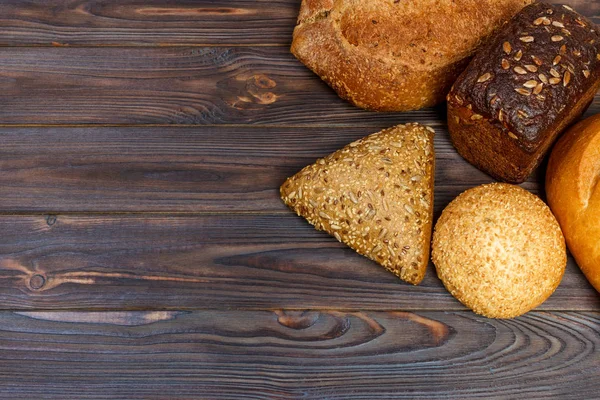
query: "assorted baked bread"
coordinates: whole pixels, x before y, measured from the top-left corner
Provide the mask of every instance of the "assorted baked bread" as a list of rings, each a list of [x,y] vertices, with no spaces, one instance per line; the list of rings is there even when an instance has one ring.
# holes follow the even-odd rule
[[[600,115],[596,115],[581,122],[573,127],[558,141],[551,154],[546,175],[546,188],[547,200],[563,231],[569,248],[581,269],[591,284],[600,292]]]
[[[567,259],[564,237],[555,218],[546,204],[536,196],[517,186],[501,183],[495,183],[472,188],[461,194],[445,208],[435,227],[432,248],[432,258],[439,277],[450,293],[466,306],[478,314],[492,318],[514,318],[538,306],[552,294],[559,284],[564,273]]]
[[[448,96],[448,125],[453,144],[465,159],[497,179],[515,183],[522,183],[539,164],[559,134],[581,116],[590,104],[600,85],[600,35],[593,23],[566,6],[537,3],[525,8],[516,16],[486,45],[480,50],[456,82]]]
[[[432,224],[434,168],[433,128],[416,124],[408,124],[387,129],[359,140],[303,169],[284,183],[280,190],[283,201],[294,211],[320,230],[324,230],[359,253],[378,263],[405,281],[414,284],[420,283],[424,276],[428,262]]]
[[[478,47],[498,28],[533,0],[334,0],[303,0],[294,34],[291,50],[296,57],[325,81],[342,97],[358,107],[380,111],[407,111],[435,105],[443,101],[452,83],[463,70]]]
[[[521,0],[405,0],[303,0],[291,52],[337,91],[340,96],[358,106],[379,111],[403,111],[434,105],[448,93],[448,126],[453,144],[464,158],[498,180],[521,183],[533,172],[561,133],[586,111],[600,86],[600,33],[595,25],[569,7]],[[436,226],[432,244],[432,257],[438,275],[449,292],[472,311],[490,318],[514,318],[540,305],[555,291],[563,276],[567,260],[565,239],[585,275],[600,292],[600,115],[574,126],[557,144],[549,162],[546,182],[547,196],[551,209],[538,197],[517,186],[500,183],[479,186],[462,193],[445,208]],[[399,125],[361,139],[303,169],[280,186],[281,197],[288,206],[315,226],[412,284],[419,284],[425,276],[432,236],[434,168],[433,129],[418,124]]]

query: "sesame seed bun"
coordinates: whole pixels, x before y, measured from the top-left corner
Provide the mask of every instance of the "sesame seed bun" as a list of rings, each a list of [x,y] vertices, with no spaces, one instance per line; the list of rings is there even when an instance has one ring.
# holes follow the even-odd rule
[[[476,313],[491,318],[513,318],[528,312],[543,303],[559,285],[565,270],[567,259],[565,241],[557,221],[546,204],[536,196],[517,186],[495,183],[472,188],[461,194],[446,207],[436,225],[433,237],[432,257],[439,277],[452,295]]]

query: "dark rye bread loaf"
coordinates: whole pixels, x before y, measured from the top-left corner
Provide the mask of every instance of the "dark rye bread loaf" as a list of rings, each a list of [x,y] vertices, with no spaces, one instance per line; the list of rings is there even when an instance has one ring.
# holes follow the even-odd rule
[[[454,85],[448,97],[448,123],[452,140],[459,153],[471,163],[498,179],[515,183],[522,183],[538,165],[559,134],[579,117],[591,103],[600,83],[600,37],[594,24],[566,6],[537,3],[525,8],[509,22],[489,44],[481,49]]]
[[[495,31],[532,0],[307,0],[303,0],[293,38],[291,51],[297,58],[326,82],[344,99],[359,107],[379,111],[408,111],[434,105],[443,101],[452,84],[466,66],[478,47]]]

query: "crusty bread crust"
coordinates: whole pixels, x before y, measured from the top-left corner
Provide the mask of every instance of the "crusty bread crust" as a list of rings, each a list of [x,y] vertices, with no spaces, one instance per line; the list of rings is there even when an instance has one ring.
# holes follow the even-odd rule
[[[582,115],[591,103],[600,85],[600,36],[594,24],[570,9],[559,5],[537,3],[524,9],[499,32],[476,56],[457,80],[448,97],[448,121],[452,142],[462,157],[499,180],[515,183],[522,183],[539,164],[560,133]]]
[[[565,235],[567,244],[577,263],[591,284],[600,292],[600,146],[600,115],[596,115],[581,122],[570,129],[557,143],[550,157],[546,178],[546,191],[548,202],[558,221]]]
[[[417,285],[424,278],[428,262],[433,218],[434,152],[433,141],[434,129],[416,124],[409,124],[387,129],[359,140],[305,168],[285,182],[280,188],[282,200],[294,211],[320,230],[324,230],[359,253],[375,261],[405,281]]]
[[[461,194],[446,207],[436,225],[433,237],[432,256],[438,275],[449,292],[466,306],[477,313],[490,318],[514,318],[540,305],[555,291],[563,277],[567,260],[565,241],[559,225],[546,204],[536,196],[517,186],[501,183],[495,183],[472,188]]]
[[[473,53],[493,32],[532,0],[369,0],[303,0],[291,49],[294,55],[337,91],[341,97],[362,108],[379,111],[404,111],[418,109],[442,102],[454,80],[466,66]]]

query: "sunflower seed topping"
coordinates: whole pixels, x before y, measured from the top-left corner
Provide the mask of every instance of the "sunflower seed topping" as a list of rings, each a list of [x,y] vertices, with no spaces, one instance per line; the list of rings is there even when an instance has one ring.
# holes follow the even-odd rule
[[[561,75],[560,74],[556,69],[552,68],[550,69],[550,73],[553,77],[560,78]]]
[[[555,66],[560,63],[560,62],[562,58],[560,55],[558,55],[554,58],[553,63],[554,67]]]
[[[558,42],[563,40],[564,38],[563,36],[559,35],[555,35],[551,37],[552,42]]]
[[[556,27],[563,28],[565,27],[564,24],[558,21],[554,21],[553,20],[552,25]]]
[[[502,64],[501,62],[502,67],[504,70],[508,70],[510,68],[510,64],[508,60],[504,59],[502,59]]]
[[[548,78],[543,74],[539,74],[538,77],[544,84],[548,84]]]
[[[518,66],[514,68],[514,72],[516,72],[518,74],[523,75],[527,74],[527,71],[523,68],[519,66]]]
[[[544,84],[543,83],[539,83],[535,88],[533,91],[534,96],[535,95],[539,95],[542,92]]]
[[[518,88],[514,90],[516,91],[516,92],[524,96],[529,96],[533,93],[529,90],[521,88]]]
[[[512,49],[512,47],[511,45],[508,41],[503,43],[503,48],[504,52],[508,55],[511,53]]]
[[[476,81],[479,83],[483,83],[491,79],[492,75],[489,73],[485,73],[484,75],[480,76],[478,80]]]
[[[535,65],[529,64],[524,66],[526,67],[525,68],[530,72],[534,73],[538,71],[538,69]]]
[[[529,80],[523,84],[524,87],[529,88],[535,88],[537,86],[538,82],[535,80]]]
[[[566,87],[568,86],[571,80],[571,73],[568,71],[566,71],[563,78],[563,86]]]
[[[514,59],[517,61],[520,61],[522,58],[523,54],[522,50],[519,50],[515,56],[514,55]]]
[[[543,65],[543,61],[536,56],[534,55],[531,56],[535,64],[539,65],[537,66],[541,66]]]
[[[585,78],[589,78],[590,74],[590,71],[588,70],[583,70],[583,76],[584,74]]]
[[[553,85],[559,84],[562,80],[559,78],[553,77],[555,78],[550,78],[549,81],[550,84]]]
[[[535,38],[532,36],[524,36],[520,38],[521,41],[525,43],[529,43],[534,42]]]

